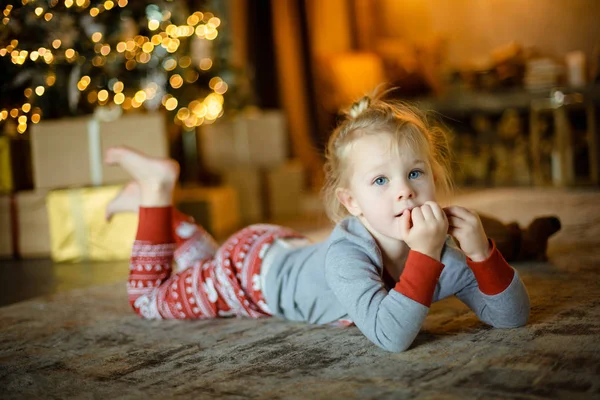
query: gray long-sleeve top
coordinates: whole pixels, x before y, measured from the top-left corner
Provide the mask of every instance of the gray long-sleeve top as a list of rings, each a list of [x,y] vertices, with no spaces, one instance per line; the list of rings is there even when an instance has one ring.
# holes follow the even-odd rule
[[[291,320],[320,324],[325,324],[344,319],[351,319],[367,338],[386,351],[401,352],[408,348],[418,333],[429,311],[428,307],[406,296],[384,283],[382,253],[372,236],[356,217],[349,217],[338,223],[326,241],[298,248],[280,251],[274,259],[265,279],[267,304],[274,315]],[[474,274],[467,264],[465,256],[449,237],[443,249],[441,261],[444,265],[433,294],[433,302],[455,295],[476,313],[483,322],[498,328],[509,328],[523,326],[528,320],[530,307],[528,294],[516,271],[508,287],[500,293],[486,296],[479,288]]]

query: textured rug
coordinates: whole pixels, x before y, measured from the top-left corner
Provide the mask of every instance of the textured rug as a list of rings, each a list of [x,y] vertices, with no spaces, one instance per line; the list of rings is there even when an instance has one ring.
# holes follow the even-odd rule
[[[549,398],[581,399],[600,398],[600,259],[599,244],[600,192],[511,189],[464,195],[456,199],[458,203],[525,224],[536,215],[559,214],[564,229],[550,241],[550,261],[514,264],[524,279],[532,301],[532,315],[527,327],[507,330],[493,329],[480,322],[459,300],[450,299],[434,304],[421,332],[409,350],[399,354],[386,353],[370,343],[357,329],[316,326],[273,319],[254,320],[228,319],[209,321],[146,321],[131,313],[127,304],[124,282],[40,298],[0,308],[0,398],[249,398],[290,399],[321,398],[345,398],[526,399]],[[325,232],[314,232],[315,239]]]

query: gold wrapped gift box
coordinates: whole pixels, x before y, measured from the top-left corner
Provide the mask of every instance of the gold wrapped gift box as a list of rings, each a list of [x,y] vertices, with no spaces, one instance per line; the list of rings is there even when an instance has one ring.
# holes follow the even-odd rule
[[[137,213],[118,214],[109,222],[105,221],[105,209],[107,204],[120,190],[123,186],[105,186],[101,187],[56,190],[48,193],[46,201],[49,222],[52,259],[57,262],[74,262],[86,260],[102,261],[123,260],[129,259],[137,228]]]

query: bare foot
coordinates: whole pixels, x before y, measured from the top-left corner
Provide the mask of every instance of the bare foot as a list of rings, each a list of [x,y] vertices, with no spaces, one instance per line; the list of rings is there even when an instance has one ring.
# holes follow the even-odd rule
[[[140,204],[140,184],[136,181],[131,181],[118,193],[116,197],[111,200],[108,204],[105,211],[105,219],[109,222],[114,214],[124,212],[137,212]]]
[[[165,206],[170,205],[172,201],[172,193],[179,174],[179,166],[176,161],[169,159],[163,159],[151,157],[127,147],[112,147],[106,151],[105,158],[105,163],[112,165],[118,165],[125,169],[139,184],[140,192],[140,205],[148,207]]]

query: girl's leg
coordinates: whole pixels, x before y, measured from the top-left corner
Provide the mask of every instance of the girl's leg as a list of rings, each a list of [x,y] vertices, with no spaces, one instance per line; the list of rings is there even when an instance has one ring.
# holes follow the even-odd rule
[[[216,316],[219,303],[214,284],[215,278],[210,276],[214,268],[208,268],[215,261],[211,258],[203,262],[198,262],[192,267],[180,274],[171,275],[171,266],[175,244],[171,229],[173,214],[171,203],[172,192],[179,172],[178,166],[174,161],[151,158],[127,148],[120,147],[108,149],[105,161],[110,164],[118,164],[128,171],[139,183],[140,191],[140,202],[138,230],[132,253],[128,289],[130,303],[136,312],[145,318],[210,318]]]
[[[214,238],[201,226],[196,224],[193,217],[183,214],[173,206],[171,222],[172,236],[176,244],[174,256],[179,271],[183,270],[193,265],[195,261],[213,257],[218,249],[218,245]],[[136,181],[131,181],[120,192],[107,206],[106,211],[106,218],[109,222],[114,214],[122,212],[138,212],[140,204],[140,184]]]

